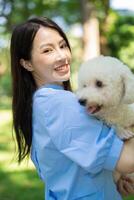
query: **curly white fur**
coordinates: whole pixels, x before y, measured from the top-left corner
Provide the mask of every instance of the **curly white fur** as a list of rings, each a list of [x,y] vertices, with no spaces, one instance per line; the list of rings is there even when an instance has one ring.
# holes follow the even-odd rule
[[[126,139],[134,135],[132,132],[134,129],[134,104],[132,104],[134,101],[134,76],[130,69],[119,60],[113,57],[105,56],[100,56],[87,61],[87,62],[83,63],[79,71],[78,78],[78,88],[77,95],[79,99],[84,100],[87,108],[90,114],[94,115],[100,119],[104,120],[107,124],[116,126],[118,130],[117,133],[122,139]],[[127,129],[127,131],[122,132],[123,128]]]
[[[78,88],[77,95],[80,101],[85,104],[89,113],[104,121],[109,125],[113,125],[116,127],[118,136],[122,139],[127,139],[134,136],[134,103],[134,76],[130,69],[119,60],[113,57],[105,56],[100,56],[87,61],[80,67],[78,75]]]

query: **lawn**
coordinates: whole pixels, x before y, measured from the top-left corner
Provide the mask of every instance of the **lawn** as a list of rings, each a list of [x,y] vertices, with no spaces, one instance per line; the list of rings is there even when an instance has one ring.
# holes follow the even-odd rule
[[[39,178],[36,172],[34,167],[30,161],[28,162],[23,163],[19,166],[16,161],[14,151],[15,153],[15,146],[12,138],[11,117],[11,111],[7,109],[7,110],[2,109],[1,111],[0,109],[0,200],[44,200],[44,189],[43,184]]]
[[[15,156],[14,151],[15,153],[15,147],[12,136],[12,127],[11,122],[12,120],[10,106],[2,106],[0,112],[0,200],[44,200],[43,195],[44,197],[44,191],[43,184],[39,178],[32,163],[30,161],[26,162],[24,162],[19,166],[16,162]],[[134,197],[128,197],[130,198],[126,198],[123,200],[134,200]]]

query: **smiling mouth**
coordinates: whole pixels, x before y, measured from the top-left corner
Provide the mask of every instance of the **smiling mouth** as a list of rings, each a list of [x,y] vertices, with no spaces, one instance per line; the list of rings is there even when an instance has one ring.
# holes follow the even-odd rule
[[[92,114],[96,114],[98,112],[102,109],[102,105],[93,105],[91,106],[87,106],[87,109],[88,113]]]
[[[65,64],[63,65],[62,65],[58,67],[55,68],[55,71],[60,72],[64,72],[62,73],[70,71],[69,70],[69,64]]]

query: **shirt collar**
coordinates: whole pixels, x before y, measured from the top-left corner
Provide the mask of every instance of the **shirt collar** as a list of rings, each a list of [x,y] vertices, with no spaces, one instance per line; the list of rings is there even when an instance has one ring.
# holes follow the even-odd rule
[[[50,88],[62,90],[65,88],[63,86],[56,84],[47,84],[43,86],[46,88]]]

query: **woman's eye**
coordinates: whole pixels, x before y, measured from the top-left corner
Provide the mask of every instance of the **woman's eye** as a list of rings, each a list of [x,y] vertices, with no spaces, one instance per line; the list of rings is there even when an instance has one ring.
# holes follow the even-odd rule
[[[68,47],[66,43],[65,43],[61,45],[61,48],[65,48]]]
[[[42,52],[44,53],[48,53],[52,51],[52,49],[46,49]]]

